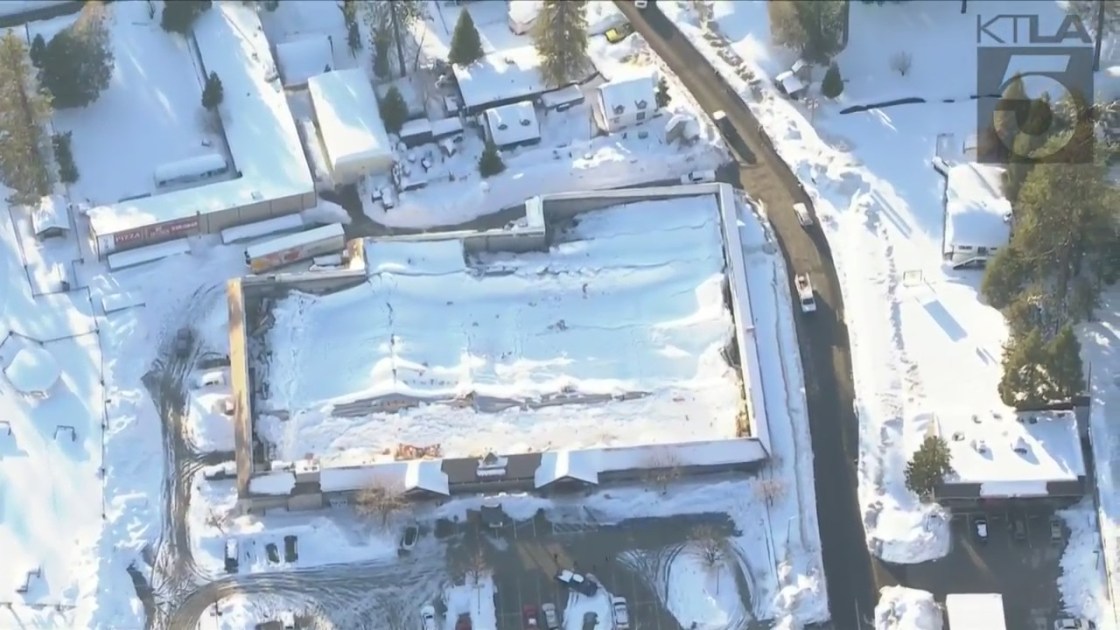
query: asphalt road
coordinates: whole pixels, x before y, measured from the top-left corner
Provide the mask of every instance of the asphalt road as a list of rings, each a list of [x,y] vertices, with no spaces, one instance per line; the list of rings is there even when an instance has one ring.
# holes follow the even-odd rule
[[[868,552],[857,497],[858,423],[854,410],[854,393],[848,335],[843,316],[842,297],[828,244],[817,226],[808,231],[800,227],[791,208],[798,201],[813,209],[811,200],[787,165],[778,157],[745,103],[675,26],[654,6],[639,11],[627,0],[616,0],[616,4],[659,56],[681,80],[707,114],[722,110],[745,142],[750,155],[739,155],[737,166],[725,169],[723,180],[743,189],[750,198],[760,201],[767,210],[791,273],[809,273],[816,290],[818,309],[812,316],[796,318],[801,356],[804,365],[813,450],[817,506],[831,616],[836,627],[848,630],[869,627],[878,587],[894,581]],[[797,304],[791,276],[790,289]]]

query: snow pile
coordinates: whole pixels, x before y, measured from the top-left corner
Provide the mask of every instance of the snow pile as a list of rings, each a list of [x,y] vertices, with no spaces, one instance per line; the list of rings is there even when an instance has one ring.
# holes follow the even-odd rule
[[[319,223],[323,224],[340,223],[344,225],[350,224],[352,219],[347,211],[341,206],[335,203],[322,199],[320,199],[315,207],[309,209],[302,212],[301,215],[305,222],[310,223]]]
[[[496,612],[494,606],[494,596],[495,590],[492,577],[488,572],[480,575],[468,575],[465,579],[465,584],[450,586],[445,591],[445,603],[447,607],[447,615],[448,627],[452,627],[456,619],[463,614],[469,614],[471,621],[472,630],[497,630]]]
[[[941,630],[943,626],[943,613],[930,592],[903,587],[893,586],[881,588],[879,601],[875,609],[875,630]]]
[[[726,560],[703,550],[688,549],[680,554],[671,566],[668,577],[668,604],[670,611],[683,627],[701,630],[717,630],[736,627],[750,617],[743,607],[731,566]]]
[[[231,395],[228,388],[208,388],[204,390],[195,391],[189,396],[186,429],[192,443],[200,452],[232,452],[234,448],[234,432],[232,418],[226,412],[231,409]]]
[[[561,615],[564,621],[564,630],[582,630],[586,627],[583,621],[589,614],[594,615],[598,622],[595,628],[613,628],[612,615],[611,595],[606,588],[600,587],[594,595],[589,597],[570,591],[567,603],[563,610]]]
[[[1096,511],[1090,499],[1086,499],[1072,508],[1059,512],[1069,530],[1069,539],[1060,561],[1061,573],[1058,584],[1065,610],[1080,618],[1105,621],[1097,626],[1102,630],[1108,630],[1116,626],[1106,623],[1111,616],[1111,605],[1106,585],[1105,567],[1101,553]]]

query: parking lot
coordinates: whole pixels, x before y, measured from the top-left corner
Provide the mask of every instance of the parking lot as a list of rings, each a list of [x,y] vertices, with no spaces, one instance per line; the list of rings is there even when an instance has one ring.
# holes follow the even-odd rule
[[[680,630],[680,624],[662,605],[654,589],[665,588],[664,574],[675,554],[685,550],[689,532],[701,524],[727,535],[732,535],[734,524],[725,514],[711,514],[663,518],[634,519],[607,526],[553,524],[541,517],[492,530],[480,524],[465,525],[466,534],[449,554],[453,574],[470,565],[481,551],[487,565],[493,572],[496,591],[495,600],[498,630],[523,629],[522,610],[525,605],[539,607],[551,601],[562,614],[569,604],[578,605],[585,596],[572,592],[555,581],[554,577],[559,569],[570,569],[593,576],[603,587],[595,597],[606,598],[604,591],[627,598],[632,630]],[[584,630],[607,630],[613,627],[610,619],[599,619],[598,626],[586,626]],[[749,593],[741,593],[749,611]]]
[[[908,566],[895,566],[893,572],[905,586],[931,591],[941,602],[948,593],[999,593],[1003,595],[1008,628],[1027,630],[1051,630],[1060,608],[1060,597],[1055,583],[1060,573],[1059,562],[1069,533],[1063,527],[1061,541],[1051,541],[1050,512],[1024,513],[1025,539],[1015,539],[1011,529],[1012,518],[1009,512],[990,512],[983,515],[988,524],[987,542],[981,542],[975,533],[975,518],[981,514],[956,515],[952,523],[953,541],[949,555],[936,561]]]

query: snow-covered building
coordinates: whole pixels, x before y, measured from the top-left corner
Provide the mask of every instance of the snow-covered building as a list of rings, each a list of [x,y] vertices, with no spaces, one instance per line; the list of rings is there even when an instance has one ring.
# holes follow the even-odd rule
[[[384,173],[390,170],[394,162],[393,149],[381,117],[377,99],[370,81],[361,69],[350,69],[321,74],[308,79],[308,90],[335,184],[353,183],[368,175]]]
[[[939,414],[931,426],[932,431],[943,438],[949,446],[954,472],[947,477],[935,493],[939,502],[948,507],[963,509],[1012,501],[1033,500],[1064,506],[1077,502],[1084,497],[1086,468],[1076,413],[1070,411],[1012,412],[1005,415]]]
[[[476,114],[486,109],[512,103],[536,96],[548,90],[539,72],[540,59],[532,45],[490,53],[468,66],[453,65],[452,69],[462,101],[464,113],[471,115]]]
[[[309,78],[333,70],[333,55],[329,36],[319,34],[280,43],[276,47],[277,62],[284,88],[301,88],[306,86]]]
[[[36,238],[43,239],[65,235],[70,229],[68,214],[68,207],[65,198],[59,195],[52,195],[42,198],[32,213],[32,225]]]
[[[653,76],[643,74],[606,83],[599,86],[593,102],[593,111],[597,124],[604,132],[613,133],[646,120],[656,114],[656,82]]]
[[[961,266],[973,264],[982,265],[1010,242],[1012,226],[1012,208],[1010,202],[1002,193],[1003,169],[993,165],[971,163],[951,164],[944,171],[946,181],[943,250],[944,258],[955,266]]]
[[[486,110],[484,115],[486,138],[501,149],[535,144],[541,141],[540,127],[533,104],[527,100]]]
[[[4,369],[5,375],[14,388],[25,395],[45,398],[58,381],[61,375],[61,369],[51,352],[40,346],[28,344],[18,350],[10,362]]]
[[[510,30],[515,34],[520,35],[528,34],[542,7],[543,3],[541,0],[509,0],[508,5],[508,22]]]
[[[228,227],[258,221],[311,208],[316,204],[315,186],[292,114],[278,77],[270,48],[256,11],[239,3],[220,3],[200,17],[192,28],[204,72],[219,74],[225,89],[225,98],[218,110],[237,177],[157,195],[135,198],[88,210],[89,228],[99,257],[103,258],[116,251],[144,247],[200,233],[217,233]]]
[[[967,594],[948,594],[945,599],[946,614],[948,621],[948,630],[1007,630],[1006,621],[1002,595],[995,593],[971,593]]]

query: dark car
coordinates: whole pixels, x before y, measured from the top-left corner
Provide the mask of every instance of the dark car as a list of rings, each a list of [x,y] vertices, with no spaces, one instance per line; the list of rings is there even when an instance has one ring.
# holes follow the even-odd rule
[[[285,562],[292,563],[298,560],[298,540],[296,535],[287,535],[284,537],[285,553]]]
[[[1027,540],[1027,526],[1025,518],[1021,516],[1014,516],[1011,520],[1011,527],[1013,539],[1021,542]]]
[[[537,607],[533,605],[524,605],[522,609],[523,627],[527,630],[534,630],[539,628],[538,618],[539,612]]]
[[[399,547],[399,553],[404,554],[411,552],[417,542],[419,533],[418,527],[414,525],[409,525],[404,530],[401,537]]]
[[[194,343],[194,336],[193,331],[189,328],[184,328],[179,330],[176,336],[174,348],[176,355],[181,358],[185,358],[189,356]]]
[[[555,576],[555,580],[562,585],[575,591],[588,596],[592,596],[596,594],[598,587],[597,583],[583,575],[566,569],[561,569]]]

